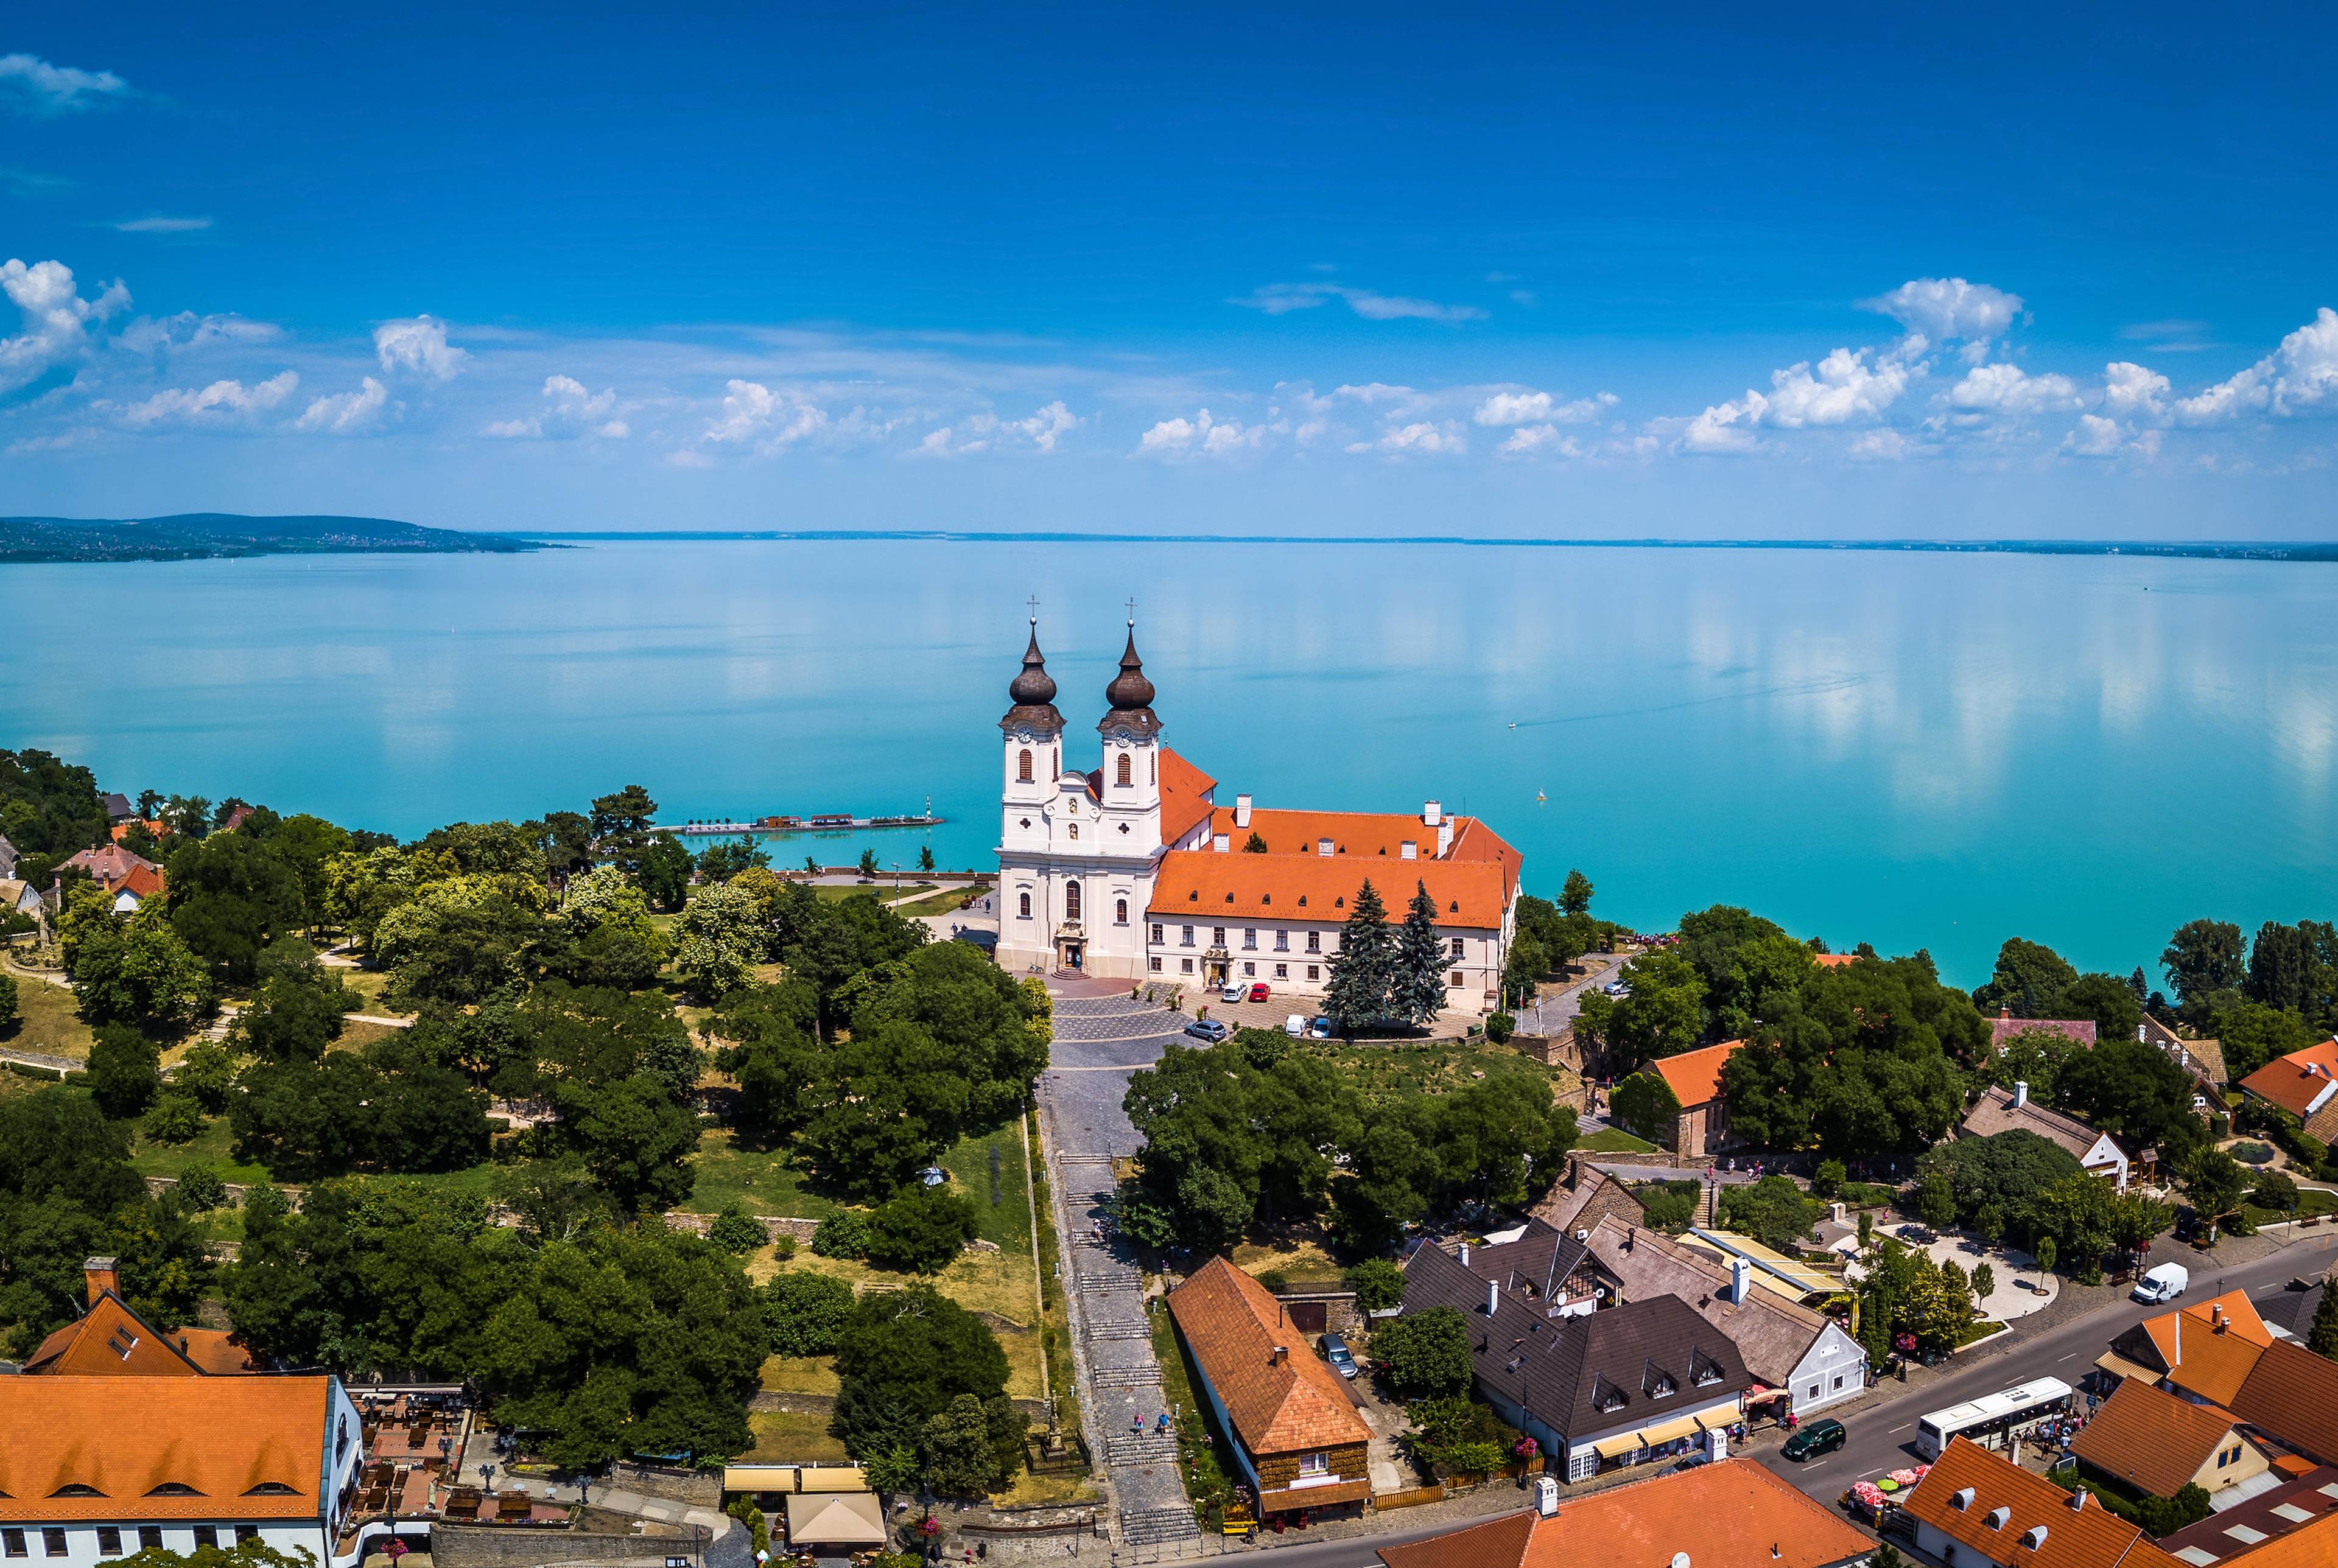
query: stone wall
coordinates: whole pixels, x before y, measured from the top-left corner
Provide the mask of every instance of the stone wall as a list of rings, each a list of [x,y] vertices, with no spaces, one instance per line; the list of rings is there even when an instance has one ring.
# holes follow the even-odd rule
[[[687,1534],[661,1537],[502,1526],[455,1525],[439,1523],[431,1527],[431,1557],[436,1568],[563,1568],[571,1564],[590,1564],[601,1568],[663,1568],[670,1554],[712,1564],[716,1553],[708,1549],[747,1537],[744,1530],[732,1529],[719,1544],[705,1528],[691,1527],[697,1540]]]
[[[619,1462],[611,1466],[608,1480],[609,1486],[660,1499],[710,1508],[721,1507],[721,1475],[717,1473],[682,1470]]]

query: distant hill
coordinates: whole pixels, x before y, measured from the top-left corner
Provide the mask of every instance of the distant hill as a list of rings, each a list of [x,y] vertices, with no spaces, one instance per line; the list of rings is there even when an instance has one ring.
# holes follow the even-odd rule
[[[559,547],[512,537],[427,527],[392,520],[328,515],[261,517],[222,514],[190,514],[142,519],[94,520],[41,517],[0,517],[0,563],[164,561],[290,554],[424,553],[511,553]]]

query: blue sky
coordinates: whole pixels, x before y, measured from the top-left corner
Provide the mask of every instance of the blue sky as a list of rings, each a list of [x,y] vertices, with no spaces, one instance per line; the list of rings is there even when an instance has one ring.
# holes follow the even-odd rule
[[[1564,534],[2329,536],[2338,424],[2338,156],[2322,57],[2327,16],[2306,5],[2119,9],[1675,6],[1652,21],[1602,10],[1312,8],[565,7],[531,16],[415,5],[320,23],[313,7],[113,8],[103,26],[19,11],[0,35],[0,508],[92,516],[199,509],[360,512],[473,527],[1040,527]]]

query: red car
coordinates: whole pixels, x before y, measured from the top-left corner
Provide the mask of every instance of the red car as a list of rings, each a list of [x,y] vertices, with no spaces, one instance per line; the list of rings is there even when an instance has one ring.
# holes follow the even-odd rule
[[[1252,1003],[1265,1002],[1270,996],[1270,988],[1264,982],[1252,983],[1249,994],[1249,1000]]]

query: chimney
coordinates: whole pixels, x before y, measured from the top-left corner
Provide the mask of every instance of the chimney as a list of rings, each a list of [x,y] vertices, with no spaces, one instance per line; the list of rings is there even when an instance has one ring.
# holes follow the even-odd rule
[[[2067,1504],[2073,1512],[2083,1512],[2086,1506],[2087,1492],[2082,1489],[2073,1491],[2068,1500]]]
[[[1223,833],[1213,835],[1213,848],[1214,852],[1221,853],[1228,852],[1230,848],[1230,835]]]
[[[1556,1517],[1558,1511],[1558,1489],[1556,1478],[1546,1473],[1535,1476],[1536,1504],[1538,1516],[1547,1519]]]
[[[2026,1107],[2029,1102],[2029,1084],[2025,1082],[2018,1081],[2014,1085],[2012,1106],[2017,1109]]]
[[[1751,1266],[1748,1260],[1741,1257],[1732,1257],[1731,1261],[1731,1278],[1728,1289],[1728,1299],[1734,1303],[1742,1303],[1745,1300],[1750,1285]]]
[[[1442,819],[1437,824],[1438,833],[1438,857],[1442,859],[1450,850],[1453,833],[1453,826],[1450,819]]]
[[[1488,1279],[1487,1282],[1487,1292],[1486,1311],[1489,1318],[1497,1314],[1500,1301],[1501,1285],[1500,1280]]]
[[[1233,823],[1236,828],[1247,829],[1250,826],[1253,798],[1248,793],[1239,793],[1235,798],[1233,812]]]
[[[1417,860],[1419,848],[1418,841],[1410,839],[1400,841],[1400,858],[1403,860]]]
[[[1465,1241],[1460,1244],[1458,1255],[1459,1260],[1465,1268],[1469,1266],[1470,1259],[1470,1248],[1469,1242]]]
[[[1441,805],[1437,799],[1426,800],[1422,810],[1422,819],[1424,826],[1434,828],[1439,825],[1442,819]]]
[[[1285,1364],[1287,1357],[1287,1347],[1277,1345],[1272,1348],[1269,1365],[1279,1366]]]
[[[2213,1309],[2213,1331],[2220,1335],[2227,1333],[2228,1326],[2226,1316],[2223,1308],[2219,1307]]]
[[[2009,1005],[2001,1005],[1998,1015],[2000,1020],[2010,1020]]]
[[[84,1262],[87,1303],[93,1307],[102,1294],[111,1291],[118,1296],[120,1291],[116,1258],[113,1256],[89,1257]]]

